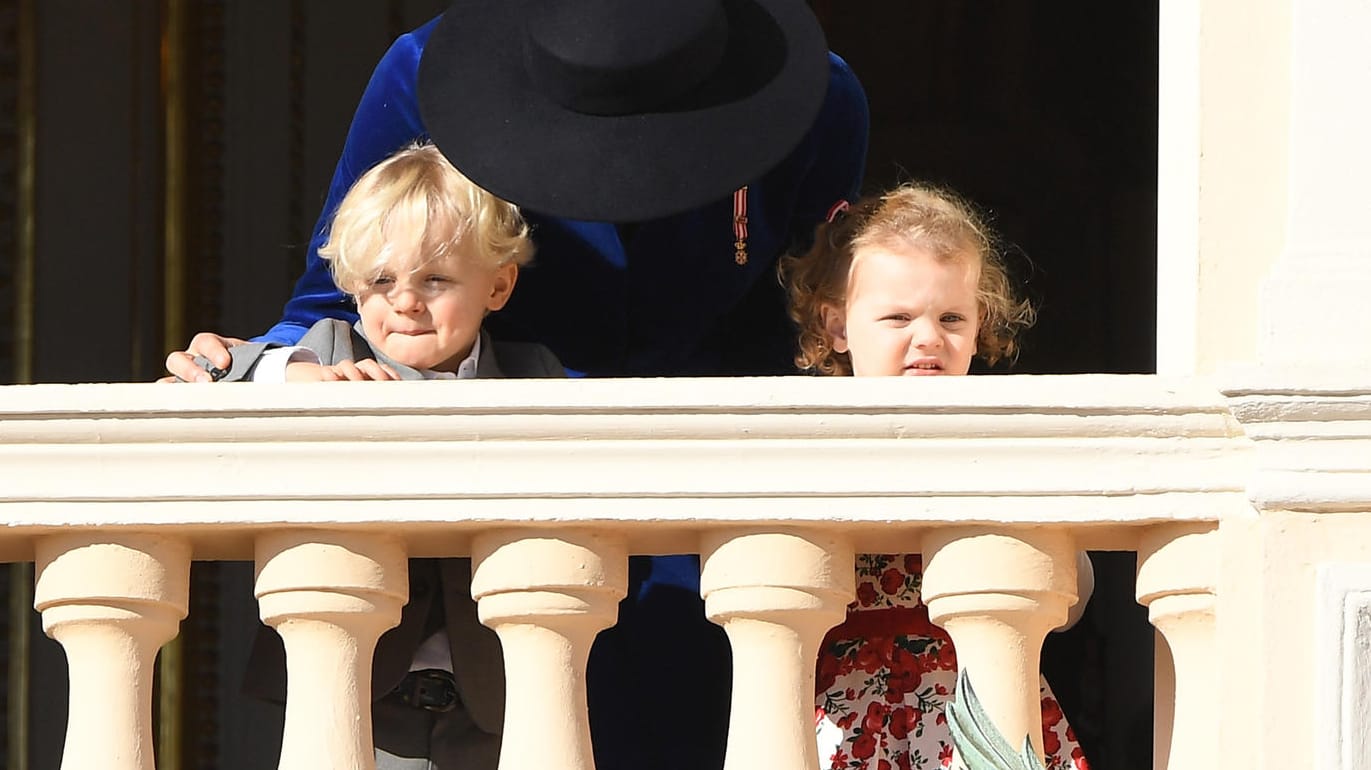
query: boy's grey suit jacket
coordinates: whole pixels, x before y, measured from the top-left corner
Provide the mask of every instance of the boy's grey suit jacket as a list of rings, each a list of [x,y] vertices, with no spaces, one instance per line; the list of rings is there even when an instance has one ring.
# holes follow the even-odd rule
[[[486,733],[501,734],[504,708],[504,668],[500,642],[493,631],[479,623],[476,604],[471,595],[471,568],[469,558],[410,559],[410,600],[403,608],[400,624],[383,635],[377,645],[373,662],[372,697],[377,700],[393,690],[407,673],[413,654],[423,640],[424,625],[438,590],[442,593],[455,680],[462,702],[476,725]],[[565,371],[552,352],[540,344],[494,342],[483,329],[477,378],[538,378],[565,377]],[[336,319],[324,319],[310,328],[299,344],[318,353],[323,364],[371,358],[392,366],[403,379],[423,379],[421,372],[392,360],[372,348],[359,328]],[[244,679],[244,691],[255,696],[284,703],[286,693],[285,660],[280,637],[271,629],[263,628],[256,640]],[[249,380],[261,353],[269,347],[265,342],[232,347],[233,365],[224,381]]]

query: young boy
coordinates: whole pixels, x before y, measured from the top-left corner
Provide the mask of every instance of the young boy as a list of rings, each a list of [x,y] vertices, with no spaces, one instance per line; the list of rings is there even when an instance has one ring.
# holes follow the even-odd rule
[[[320,255],[328,261],[337,287],[354,298],[361,319],[354,325],[330,318],[316,323],[294,348],[273,348],[264,342],[236,346],[230,351],[234,363],[218,377],[225,381],[253,380],[259,382],[564,376],[564,370],[548,348],[530,343],[496,343],[481,331],[483,316],[504,306],[513,291],[520,266],[530,261],[533,250],[527,226],[517,208],[471,183],[431,145],[415,145],[398,152],[362,175],[341,202]]]
[[[485,315],[504,306],[533,250],[527,226],[517,208],[474,185],[429,144],[401,150],[360,177],[339,205],[321,255],[328,260],[336,285],[355,299],[361,320],[353,325],[334,319],[321,320],[292,348],[247,344],[231,348],[232,364],[222,380],[285,381],[560,377],[566,374],[553,353],[540,344],[495,342],[481,328]],[[495,770],[504,707],[503,658],[495,634],[479,624],[470,591],[470,567],[467,559],[418,559],[410,561],[410,596],[399,625],[379,639],[373,663],[373,731],[381,770],[426,766],[430,757],[440,766]],[[285,702],[284,656],[278,635],[263,629],[254,647],[243,687],[250,695]]]

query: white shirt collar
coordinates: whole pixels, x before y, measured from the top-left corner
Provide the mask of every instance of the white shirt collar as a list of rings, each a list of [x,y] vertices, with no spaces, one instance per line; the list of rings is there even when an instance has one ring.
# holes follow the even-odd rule
[[[427,380],[473,379],[477,377],[479,357],[481,352],[481,336],[479,333],[474,342],[470,353],[459,365],[455,372],[447,372],[428,370],[421,370],[421,374]]]

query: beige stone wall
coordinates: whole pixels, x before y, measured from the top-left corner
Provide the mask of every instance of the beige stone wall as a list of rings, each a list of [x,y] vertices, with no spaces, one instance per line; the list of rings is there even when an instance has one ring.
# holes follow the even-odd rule
[[[1367,713],[1343,713],[1341,675],[1355,673],[1338,655],[1366,656],[1365,637],[1346,647],[1338,639],[1330,646],[1325,639],[1332,619],[1321,608],[1326,592],[1320,587],[1320,570],[1349,565],[1371,567],[1371,513],[1318,513],[1270,512],[1252,520],[1225,522],[1219,644],[1228,660],[1223,670],[1223,751],[1233,767],[1270,768],[1287,767],[1352,768],[1364,766],[1364,743],[1352,762],[1343,761],[1342,753],[1363,730]],[[1331,732],[1343,718],[1353,719],[1354,732]],[[1361,583],[1361,590],[1371,590],[1371,584]],[[1333,671],[1333,681],[1323,681]]]
[[[1158,202],[1157,372],[1176,375],[1214,373],[1227,363],[1250,361],[1256,356],[1260,288],[1285,243],[1289,145],[1291,0],[1161,0],[1160,7]]]

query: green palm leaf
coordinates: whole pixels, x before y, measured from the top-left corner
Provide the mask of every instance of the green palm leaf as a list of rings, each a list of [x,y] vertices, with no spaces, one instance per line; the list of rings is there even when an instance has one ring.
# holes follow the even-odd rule
[[[966,770],[1044,770],[1044,765],[1033,750],[1028,735],[1024,739],[1022,753],[1016,754],[1008,742],[1001,734],[981,705],[964,668],[958,675],[956,702],[947,702],[945,710],[954,745]]]

